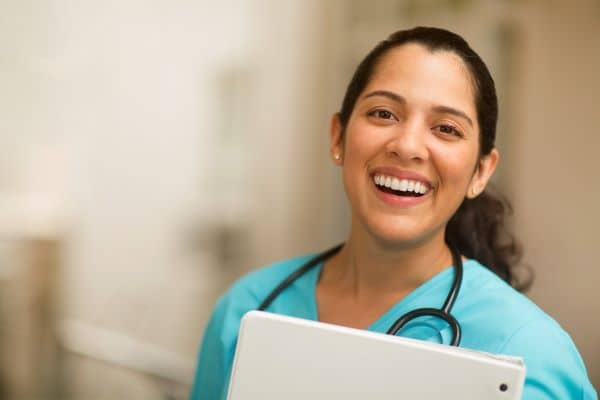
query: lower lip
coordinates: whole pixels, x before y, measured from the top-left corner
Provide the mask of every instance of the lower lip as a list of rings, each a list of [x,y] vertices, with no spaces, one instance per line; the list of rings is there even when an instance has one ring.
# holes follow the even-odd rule
[[[371,184],[376,195],[380,200],[389,205],[396,207],[405,208],[409,208],[422,203],[428,199],[430,195],[431,191],[430,189],[426,194],[418,197],[408,196],[399,196],[384,192],[378,189],[371,178]]]

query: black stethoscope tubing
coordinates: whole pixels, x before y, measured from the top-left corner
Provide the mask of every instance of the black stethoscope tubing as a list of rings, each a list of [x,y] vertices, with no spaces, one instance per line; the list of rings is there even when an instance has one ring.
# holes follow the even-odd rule
[[[461,338],[461,327],[457,320],[452,316],[451,311],[454,304],[457,298],[462,284],[463,270],[462,260],[459,252],[453,245],[449,246],[453,258],[454,274],[453,282],[450,290],[443,305],[440,309],[434,308],[421,308],[413,310],[403,315],[392,324],[386,333],[392,335],[396,335],[406,324],[414,319],[426,316],[431,316],[442,319],[449,325],[452,331],[452,335],[451,346],[459,346]],[[307,272],[334,255],[343,247],[342,243],[313,257],[283,280],[265,299],[259,306],[257,310],[265,311],[274,300],[288,287],[296,280]]]

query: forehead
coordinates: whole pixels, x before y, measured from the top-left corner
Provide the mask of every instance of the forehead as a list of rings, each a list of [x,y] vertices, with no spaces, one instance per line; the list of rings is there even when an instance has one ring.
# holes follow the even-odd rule
[[[473,79],[466,65],[458,55],[450,51],[442,50],[432,51],[421,45],[410,43],[391,49],[379,60],[365,89],[363,95],[375,90],[387,90],[392,91],[404,97],[408,103],[449,106],[460,109],[474,118],[476,116]]]

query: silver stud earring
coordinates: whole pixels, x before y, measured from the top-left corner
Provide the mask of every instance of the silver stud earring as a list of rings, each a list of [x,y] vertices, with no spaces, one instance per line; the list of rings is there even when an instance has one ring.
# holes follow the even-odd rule
[[[334,159],[337,161],[339,161],[341,157],[340,154],[336,153],[335,155],[334,153]]]

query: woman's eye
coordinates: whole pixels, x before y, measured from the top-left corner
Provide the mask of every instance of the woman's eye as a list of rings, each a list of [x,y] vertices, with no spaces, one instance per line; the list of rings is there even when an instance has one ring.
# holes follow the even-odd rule
[[[459,137],[463,136],[461,132],[453,126],[448,124],[441,124],[434,128],[437,130],[441,133],[445,134],[446,135],[451,135]]]
[[[385,110],[374,110],[369,113],[370,116],[373,116],[380,119],[390,120],[394,120],[396,119],[394,115],[389,111]]]

